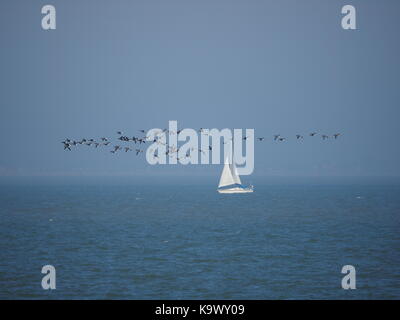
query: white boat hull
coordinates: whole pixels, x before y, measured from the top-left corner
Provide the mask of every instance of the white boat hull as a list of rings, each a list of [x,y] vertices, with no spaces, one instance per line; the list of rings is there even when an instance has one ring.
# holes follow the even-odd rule
[[[237,188],[223,189],[218,189],[216,190],[220,193],[228,194],[235,193],[252,193],[253,191],[253,189],[251,188],[241,188],[235,187]]]

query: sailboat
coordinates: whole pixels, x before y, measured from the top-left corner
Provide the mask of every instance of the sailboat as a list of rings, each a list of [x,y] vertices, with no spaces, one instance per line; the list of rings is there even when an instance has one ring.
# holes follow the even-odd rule
[[[238,175],[236,167],[234,163],[230,164],[227,157],[225,162],[223,170],[220,179],[217,191],[220,193],[249,193],[253,192],[253,186],[246,187],[242,185],[239,175]]]

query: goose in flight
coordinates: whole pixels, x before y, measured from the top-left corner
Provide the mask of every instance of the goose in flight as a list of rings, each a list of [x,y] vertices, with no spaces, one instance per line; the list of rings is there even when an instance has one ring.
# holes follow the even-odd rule
[[[119,140],[124,141],[129,141],[129,138],[125,136],[121,136],[117,139]]]
[[[71,151],[70,145],[71,146],[68,142],[64,141],[62,142],[64,145],[64,150],[69,149],[67,150]]]
[[[340,133],[336,133],[333,135],[335,139],[337,139],[339,135],[340,137],[341,134]]]

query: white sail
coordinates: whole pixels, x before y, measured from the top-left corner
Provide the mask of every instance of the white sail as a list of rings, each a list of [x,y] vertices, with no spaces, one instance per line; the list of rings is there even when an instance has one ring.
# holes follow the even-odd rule
[[[253,186],[247,187],[242,186],[241,181],[234,163],[230,164],[229,163],[228,157],[225,162],[224,166],[219,183],[217,191],[220,193],[253,193]],[[222,187],[232,186],[227,188],[222,188]]]
[[[237,169],[234,163],[234,161],[230,166],[232,176],[235,184],[239,184],[240,185],[242,184],[239,176],[237,172]]]
[[[232,174],[231,167],[227,159],[225,162],[225,164],[221,175],[218,187],[220,188],[221,187],[228,186],[236,183],[235,180],[234,176]]]

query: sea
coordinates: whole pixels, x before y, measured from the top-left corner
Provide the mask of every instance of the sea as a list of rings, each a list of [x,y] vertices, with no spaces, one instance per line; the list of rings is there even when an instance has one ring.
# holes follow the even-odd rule
[[[255,185],[255,192],[251,194],[217,194],[215,185],[211,183],[138,183],[133,180],[122,183],[36,183],[1,183],[0,188],[0,299],[400,299],[400,183],[348,182],[267,183],[261,178]],[[42,267],[51,264],[55,269],[56,288],[45,290],[42,286]],[[356,289],[342,288],[342,268],[347,265],[354,266]]]

